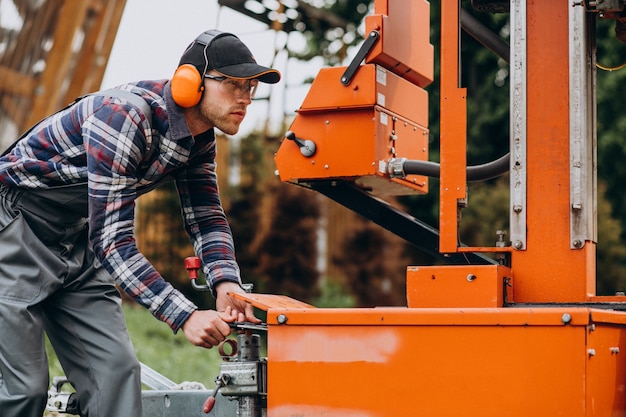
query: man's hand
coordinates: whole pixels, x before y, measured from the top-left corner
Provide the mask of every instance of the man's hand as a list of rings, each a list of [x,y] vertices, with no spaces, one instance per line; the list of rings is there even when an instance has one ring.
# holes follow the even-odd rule
[[[236,321],[238,316],[235,310],[228,306],[223,311],[205,310],[197,310],[193,312],[185,322],[182,327],[185,336],[192,344],[210,349],[223,341],[232,331],[228,323]]]
[[[242,293],[246,292],[236,283],[228,281],[230,282],[221,282],[216,288],[216,307],[217,311],[222,311],[226,312],[229,307],[236,315],[236,321],[241,322],[245,321],[253,323],[261,323],[261,320],[254,316],[254,309],[252,305],[243,301],[235,299],[227,295],[228,292],[235,293],[235,292]]]

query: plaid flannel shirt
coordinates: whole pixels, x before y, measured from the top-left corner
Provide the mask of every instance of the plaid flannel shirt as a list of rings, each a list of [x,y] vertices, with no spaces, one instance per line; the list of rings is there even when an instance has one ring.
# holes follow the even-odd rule
[[[213,129],[193,138],[181,110],[173,101],[168,80],[138,82],[118,87],[141,96],[151,107],[153,115],[146,115],[131,103],[122,99],[95,95],[85,97],[70,107],[43,120],[6,156],[0,159],[0,183],[10,186],[39,189],[74,184],[87,184],[90,242],[98,259],[125,292],[150,310],[154,316],[165,322],[176,332],[197,307],[169,284],[137,249],[133,231],[136,198],[170,179],[176,181],[186,231],[189,235],[195,252],[202,259],[203,270],[212,289],[221,281],[241,282],[239,269],[235,259],[232,235],[219,198],[215,166],[215,139]]]

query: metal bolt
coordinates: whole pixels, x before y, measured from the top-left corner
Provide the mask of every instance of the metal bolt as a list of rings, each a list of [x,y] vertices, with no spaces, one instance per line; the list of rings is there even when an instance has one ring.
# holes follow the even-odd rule
[[[506,243],[505,238],[507,234],[506,230],[498,230],[497,229],[496,234],[498,238],[496,242],[496,247],[506,247],[507,245],[507,241]]]
[[[477,278],[476,275],[469,273],[471,274],[468,274],[466,278],[468,282],[472,282],[473,281]]]
[[[578,248],[582,247],[582,241],[578,239],[575,239],[573,242],[573,246],[576,248]]]
[[[523,242],[517,240],[513,243],[513,247],[518,250],[522,249],[523,247]]]
[[[523,209],[521,205],[516,205],[513,207],[513,211],[516,213],[518,213],[522,212],[522,208]]]
[[[596,352],[595,353],[595,349],[588,349],[587,351],[589,356],[591,356],[589,357],[595,356]]]
[[[564,313],[561,319],[563,324],[567,324],[571,323],[572,319],[571,315],[568,313]]]
[[[610,347],[609,349],[611,354],[619,354],[620,350],[620,348],[618,347]]]
[[[287,323],[288,319],[286,315],[282,314],[281,314],[277,316],[277,320],[278,324],[283,324]]]

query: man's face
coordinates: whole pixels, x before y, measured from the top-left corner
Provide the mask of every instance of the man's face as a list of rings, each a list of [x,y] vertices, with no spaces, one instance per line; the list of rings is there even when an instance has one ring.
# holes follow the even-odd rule
[[[200,104],[200,113],[212,126],[227,134],[232,135],[237,133],[240,125],[245,117],[247,106],[251,103],[250,86],[250,80],[245,80],[229,78],[224,79],[218,74],[214,72],[210,72],[204,82],[205,89]],[[208,78],[211,76],[219,77],[218,79]],[[252,80],[253,85],[258,81]]]

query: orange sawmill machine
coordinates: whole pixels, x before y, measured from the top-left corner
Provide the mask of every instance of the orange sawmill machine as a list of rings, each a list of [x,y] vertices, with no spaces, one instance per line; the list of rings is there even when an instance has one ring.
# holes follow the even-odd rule
[[[321,69],[274,158],[281,180],[316,190],[445,260],[447,265],[406,267],[407,307],[347,308],[317,308],[286,297],[251,293],[242,297],[267,313],[267,358],[262,367],[263,379],[262,414],[270,417],[379,416],[558,416],[577,417],[626,416],[626,296],[596,296],[596,163],[594,21],[600,13],[607,16],[624,8],[623,1],[511,0],[507,5],[510,16],[510,47],[505,48],[510,66],[510,153],[503,158],[480,166],[466,166],[467,91],[460,84],[460,32],[464,13],[459,0],[441,0],[440,164],[428,161],[428,95],[425,89],[434,79],[434,51],[430,41],[430,4],[424,0],[376,0],[373,14],[366,18],[366,39],[350,66]],[[459,213],[467,204],[467,180],[490,178],[506,171],[510,174],[510,230],[492,247],[467,247],[458,242]],[[428,193],[428,177],[440,177],[440,215],[438,232],[385,202],[384,197]]]

